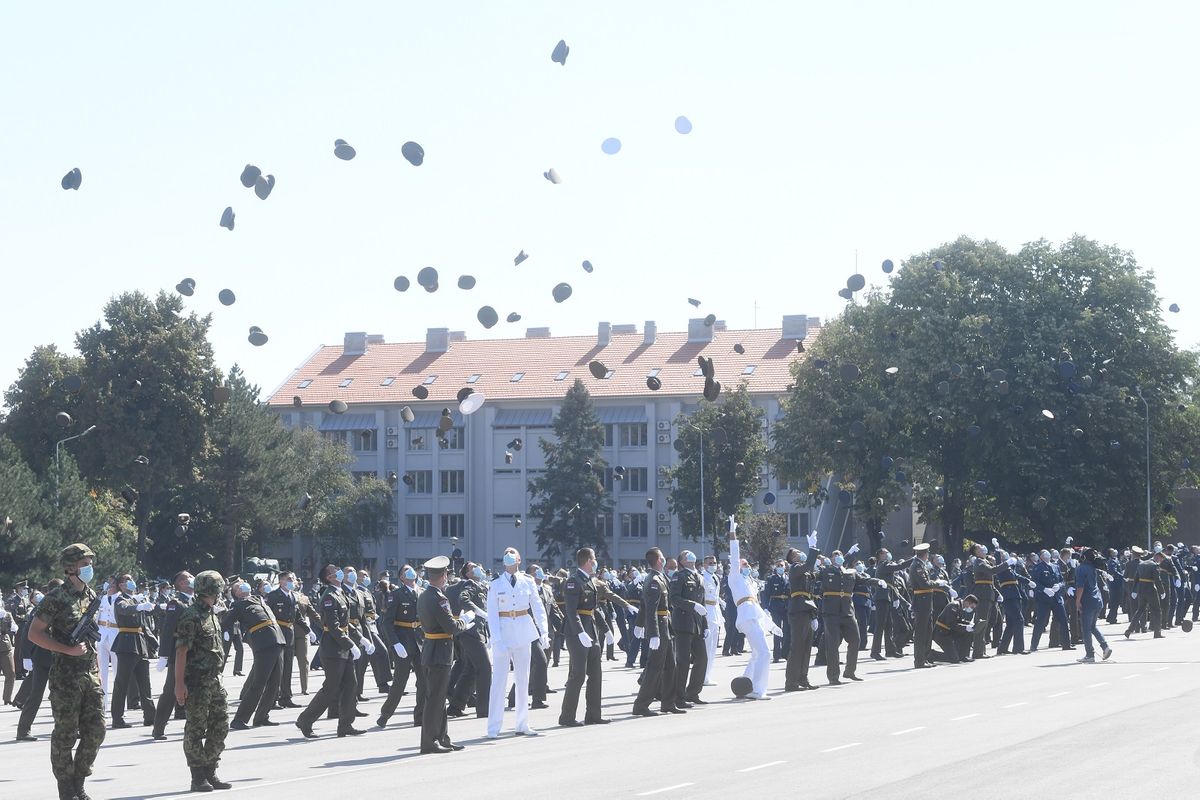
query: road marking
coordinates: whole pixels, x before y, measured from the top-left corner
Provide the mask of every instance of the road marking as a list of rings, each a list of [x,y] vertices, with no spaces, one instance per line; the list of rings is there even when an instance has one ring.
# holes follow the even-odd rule
[[[686,782],[641,793],[636,796],[648,796],[657,794],[694,785],[692,782]]]
[[[778,760],[738,770],[736,771],[742,773],[755,771],[761,769],[779,765],[786,763],[786,761]]]
[[[831,748],[820,751],[822,753],[830,753],[851,748],[862,745],[861,743],[852,743],[848,744]]]
[[[894,732],[889,735],[897,736],[924,730],[926,726],[919,726]]]
[[[1108,682],[1099,682],[1088,686],[1089,689],[1093,688],[1097,688],[1108,685]]]
[[[1158,672],[1165,671],[1169,669],[1169,667],[1159,667],[1152,671]]]
[[[1140,677],[1140,673],[1135,673],[1133,674],[1127,675],[1121,678],[1125,680]]]
[[[1070,694],[1069,690],[1048,695],[1048,698],[1055,698]]]
[[[1008,705],[1002,706],[1002,709],[1009,709],[1018,707],[1029,704],[1027,701],[1020,701],[1022,702],[1013,703]]]
[[[953,718],[949,721],[960,721],[972,718],[979,716],[979,713],[971,713],[973,714],[968,714]]]

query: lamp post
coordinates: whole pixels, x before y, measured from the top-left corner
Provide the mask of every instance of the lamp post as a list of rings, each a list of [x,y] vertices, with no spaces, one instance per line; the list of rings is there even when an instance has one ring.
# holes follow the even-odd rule
[[[61,445],[67,442],[85,437],[96,429],[96,425],[91,425],[79,434],[65,438],[56,442],[55,451],[55,464],[56,468],[55,475],[55,487],[56,509],[59,505],[59,495],[60,451]]]
[[[1147,536],[1147,552],[1152,552],[1151,501],[1150,464],[1150,423],[1148,403],[1144,397],[1141,389],[1139,384],[1134,387],[1138,398],[1143,404],[1145,415],[1145,444],[1146,466],[1146,514]]]

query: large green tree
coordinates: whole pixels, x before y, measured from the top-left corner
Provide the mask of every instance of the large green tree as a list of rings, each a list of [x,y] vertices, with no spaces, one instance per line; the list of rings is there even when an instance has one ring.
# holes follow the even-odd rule
[[[71,392],[67,377],[77,377],[82,365],[81,358],[60,352],[55,345],[37,346],[19,372],[17,380],[3,395],[8,411],[0,425],[0,434],[8,438],[18,449],[29,466],[39,474],[45,474],[52,463],[56,442],[79,433],[89,424],[78,392]],[[66,412],[71,418],[71,423],[64,427],[57,419],[58,412]]]
[[[604,430],[595,412],[590,394],[581,380],[577,379],[566,394],[559,412],[554,421],[554,439],[538,439],[545,458],[546,470],[542,475],[530,481],[529,490],[532,496],[531,515],[537,522],[536,541],[545,558],[557,558],[584,546],[604,549],[604,533],[599,524],[599,516],[611,513],[611,503],[601,479],[607,464],[602,457]]]
[[[767,446],[762,433],[764,411],[753,404],[743,382],[736,390],[724,392],[718,403],[703,401],[693,414],[680,416],[675,420],[678,460],[672,471],[673,484],[669,498],[671,512],[678,517],[687,538],[710,540],[718,553],[726,548],[721,521],[738,512],[759,489],[761,471],[766,461]],[[703,496],[704,522],[701,526],[701,489],[700,470],[701,440],[704,460]]]

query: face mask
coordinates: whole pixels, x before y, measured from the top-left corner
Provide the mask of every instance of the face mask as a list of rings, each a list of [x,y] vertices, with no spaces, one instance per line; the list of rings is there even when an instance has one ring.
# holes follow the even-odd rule
[[[1163,548],[1164,547],[1160,544],[1155,544],[1154,549],[1154,553],[1158,553],[1162,552]]]
[[[668,578],[672,578],[676,574],[676,570],[672,569],[669,569],[665,571]]]
[[[29,594],[28,588],[21,588],[18,593],[21,598],[26,598]]]
[[[136,584],[131,580],[125,582],[124,586],[124,590],[129,593],[133,593],[136,589]]]
[[[806,563],[807,559],[807,553],[800,552],[798,558],[798,563],[802,564]]]
[[[506,566],[515,566],[517,563],[517,559],[516,555],[510,552],[506,552],[503,557],[503,564]]]
[[[1071,562],[1072,567],[1078,567],[1079,563],[1078,559],[1073,558],[1072,557]]]
[[[712,575],[715,573],[716,569],[715,565],[705,565],[705,572],[710,575]]]
[[[841,554],[834,557],[834,562],[836,566],[841,567],[844,563],[844,558]]]
[[[295,583],[289,580],[285,582],[284,587],[285,591],[291,592],[295,590]]]
[[[752,569],[751,572],[751,577],[756,580],[759,578],[759,573],[757,569]]]
[[[890,561],[891,559],[891,555],[889,552],[885,551],[883,554],[883,560],[886,561]]]
[[[362,580],[362,584],[364,588],[370,587],[372,582],[369,576],[364,576]]]
[[[741,567],[741,572],[742,576],[747,578],[751,576],[751,571],[749,567]]]
[[[334,576],[336,581],[340,583],[344,581],[345,577],[344,571],[339,569],[335,572]]]
[[[938,557],[935,563],[940,567],[944,567],[945,563],[944,558]]]
[[[866,571],[865,565],[859,563],[856,567],[856,571],[861,574],[864,574]]]
[[[357,581],[357,574],[353,572],[349,572],[345,577],[345,581],[348,585],[352,587],[356,585]]]
[[[545,576],[544,572],[541,568],[537,568],[534,574],[536,579],[540,580],[544,580]]]
[[[243,594],[250,594],[250,584],[243,582],[239,586],[239,591]]]
[[[476,580],[481,580],[483,577],[483,570],[477,565],[472,568],[471,574],[472,578]]]
[[[775,569],[775,574],[779,576],[783,575],[785,571],[784,567],[778,565]]]
[[[105,581],[102,586],[102,590],[107,592],[111,584],[107,581]],[[82,580],[82,571],[81,569],[80,574]]]
[[[417,576],[415,570],[410,567],[405,569],[404,573],[404,578],[408,580],[415,580]]]
[[[34,595],[33,602],[35,605],[40,604],[44,597],[42,593],[39,592]]]

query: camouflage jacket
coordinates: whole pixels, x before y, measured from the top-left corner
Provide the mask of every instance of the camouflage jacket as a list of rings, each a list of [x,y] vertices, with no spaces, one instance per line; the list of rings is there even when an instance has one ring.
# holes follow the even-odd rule
[[[203,682],[219,679],[224,661],[224,653],[221,626],[213,609],[198,601],[186,607],[180,616],[175,631],[175,648],[186,646],[187,650],[184,678],[186,686],[193,687]]]
[[[96,595],[90,587],[85,586],[81,592],[76,592],[68,582],[48,592],[37,607],[36,615],[46,622],[48,635],[57,642],[67,645],[71,634]],[[53,656],[52,669],[77,674],[82,674],[98,671],[95,645],[89,641],[84,643],[88,651],[82,656],[70,656],[55,652]]]

